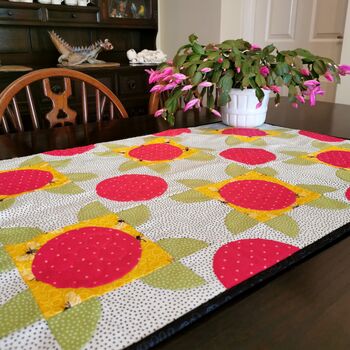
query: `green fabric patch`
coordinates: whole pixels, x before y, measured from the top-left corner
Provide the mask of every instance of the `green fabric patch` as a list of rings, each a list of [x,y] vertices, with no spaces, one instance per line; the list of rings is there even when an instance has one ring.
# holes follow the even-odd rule
[[[55,168],[58,167],[64,167],[68,166],[71,161],[71,159],[63,159],[65,160],[60,160],[52,161],[48,162],[51,166]]]
[[[207,247],[208,243],[200,240],[189,238],[168,238],[157,241],[157,244],[167,251],[175,260],[179,260]]]
[[[261,174],[273,177],[277,175],[277,171],[274,169],[270,167],[258,167],[253,170],[260,173],[261,173]]]
[[[0,307],[0,338],[6,336],[39,320],[42,318],[41,313],[30,291],[26,290],[15,296],[11,299],[5,304]]]
[[[147,276],[140,279],[143,281],[143,282],[155,288],[174,290],[189,289],[196,288],[205,284],[207,284],[205,280],[190,269],[179,262],[176,262],[159,269]]]
[[[9,228],[4,228],[0,229],[0,242],[5,245],[14,244],[25,242],[43,233],[45,233],[41,230],[36,228],[28,227],[13,227]]]
[[[264,223],[268,226],[292,238],[294,238],[298,236],[299,232],[299,228],[297,223],[294,219],[287,215],[282,215],[277,217],[266,222]]]
[[[315,192],[321,194],[325,193],[330,192],[336,191],[337,189],[333,187],[321,185],[316,185],[302,184],[298,184],[295,186],[299,187],[304,188],[313,192]]]
[[[148,207],[144,205],[140,205],[129,209],[123,210],[117,213],[119,217],[130,225],[134,227],[141,225],[150,219],[151,213]]]
[[[257,225],[258,222],[247,215],[238,211],[234,210],[231,210],[225,219],[225,224],[228,230],[234,235],[236,235],[241,233],[247,230],[256,225]]]
[[[188,160],[197,161],[210,161],[216,158],[215,157],[215,156],[205,152],[200,151],[196,153],[195,153],[191,156],[187,158]]]
[[[0,272],[6,271],[11,269],[15,268],[15,266],[11,258],[4,249],[3,247],[0,247]]]
[[[56,194],[79,194],[84,192],[84,190],[73,182],[72,182],[64,185],[49,189],[45,189],[45,191]]]
[[[130,170],[144,166],[145,165],[141,162],[135,161],[133,160],[129,160],[120,165],[118,169],[120,171],[126,171]]]
[[[76,181],[77,182],[82,181],[86,181],[97,178],[98,177],[96,174],[92,173],[68,173],[64,174],[72,181]]]
[[[228,136],[226,139],[225,143],[230,146],[234,146],[240,144],[241,142],[240,140],[233,136]]]
[[[37,156],[33,157],[21,163],[20,163],[19,167],[25,167],[33,165],[40,163],[45,162],[40,156]]]
[[[190,188],[194,188],[209,185],[213,183],[213,182],[207,180],[197,179],[185,179],[181,180],[178,180],[178,182]]]
[[[189,203],[202,202],[212,200],[212,199],[201,193],[195,190],[191,189],[190,190],[180,193],[173,195],[170,198],[176,201],[185,203]]]
[[[327,198],[323,196],[309,203],[306,204],[309,206],[314,207],[322,209],[331,209],[335,210],[348,209],[349,207],[350,206],[346,203],[342,202],[341,201],[328,198]]]
[[[90,340],[94,333],[101,314],[101,308],[99,299],[95,298],[86,301],[63,312],[47,320],[50,329],[63,350],[76,350],[80,349]]]
[[[5,210],[9,208],[15,203],[16,199],[14,198],[10,198],[6,199],[0,200],[0,211]]]
[[[235,164],[229,164],[225,170],[226,174],[231,177],[236,177],[244,174],[248,172],[248,170],[246,167]]]
[[[342,169],[338,169],[336,172],[336,176],[341,179],[345,181],[350,182],[350,171],[348,170]]]
[[[170,168],[170,164],[162,162],[163,163],[156,163],[148,165],[146,166],[152,170],[158,173],[162,174],[170,171],[171,167]]]
[[[94,152],[95,155],[105,157],[117,156],[117,154],[115,152],[111,151],[106,151],[102,152]]]
[[[90,203],[79,210],[78,217],[78,221],[83,221],[111,214],[113,214],[112,212],[107,209],[104,205],[97,201],[93,201],[95,202]]]

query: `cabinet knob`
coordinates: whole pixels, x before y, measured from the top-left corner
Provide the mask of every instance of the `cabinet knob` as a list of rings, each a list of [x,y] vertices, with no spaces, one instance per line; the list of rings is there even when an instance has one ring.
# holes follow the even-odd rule
[[[7,12],[8,16],[12,16],[15,14],[11,11],[9,11]]]
[[[75,19],[78,18],[78,15],[74,13],[70,16]]]
[[[129,80],[128,83],[129,88],[132,90],[134,90],[136,88],[136,84],[135,80]]]

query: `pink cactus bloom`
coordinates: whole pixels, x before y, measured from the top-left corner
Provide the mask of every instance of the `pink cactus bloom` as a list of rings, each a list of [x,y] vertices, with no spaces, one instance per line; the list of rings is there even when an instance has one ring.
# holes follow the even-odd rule
[[[259,70],[260,74],[264,76],[264,77],[268,76],[268,75],[270,72],[269,68],[265,66],[262,66]]]
[[[313,88],[320,85],[320,82],[316,80],[308,80],[304,82],[304,85],[308,87],[309,88]]]
[[[295,96],[298,101],[304,104],[305,102],[305,98],[301,95],[297,95]]]
[[[281,91],[280,87],[276,85],[272,85],[268,87],[266,87],[275,93],[280,93]]]
[[[166,63],[169,65],[173,65],[173,60],[169,59],[171,60],[167,60]]]
[[[181,90],[182,91],[188,91],[188,90],[192,89],[193,86],[190,84],[189,85],[185,85]]]
[[[155,117],[159,117],[163,115],[162,114],[167,110],[164,108],[157,110],[154,114]]]
[[[310,75],[310,71],[306,68],[302,68],[301,70],[300,68],[300,73],[304,76],[309,76]]]
[[[333,76],[330,71],[327,71],[324,75],[324,76],[328,81],[333,82],[334,80]]]
[[[209,87],[213,85],[213,83],[206,81],[204,81],[200,83],[199,82],[198,87]]]
[[[200,99],[196,98],[195,98],[191,100],[185,105],[184,109],[185,113],[186,111],[193,108],[194,107],[199,108],[200,106]]]
[[[220,118],[221,117],[221,113],[218,111],[214,109],[210,109],[211,113],[213,113],[216,117]]]
[[[261,47],[259,45],[255,44],[251,44],[251,45],[250,49],[253,50],[261,50]]]
[[[164,86],[162,91],[166,91],[174,89],[176,86],[177,88],[177,84],[176,82],[172,82]]]
[[[291,104],[293,108],[297,109],[299,106],[297,102],[294,102]]]
[[[187,77],[187,76],[181,73],[176,73],[172,75],[172,78],[176,80],[180,80],[181,81],[186,79]]]
[[[151,69],[145,69],[145,70],[149,75],[149,81],[148,79],[149,84],[150,84],[154,83],[158,81],[159,72],[155,70]]]
[[[217,61],[219,64],[223,63],[223,58],[221,57],[219,57]]]
[[[236,67],[236,70],[238,74],[240,73],[241,69],[240,67]]]
[[[309,96],[310,106],[315,106],[316,102],[316,96],[319,95],[324,95],[324,91],[321,89],[319,85],[318,86],[310,87],[309,87],[307,91],[304,92],[304,94]]]
[[[155,92],[159,92],[163,91],[164,85],[158,85],[160,84],[153,86],[150,91],[151,93]]]
[[[262,106],[262,102],[258,102],[256,105],[256,109],[258,109]]]
[[[206,67],[205,67],[201,69],[201,72],[206,73],[210,72],[211,70],[212,72],[212,68]]]
[[[350,66],[348,65],[339,65],[338,68],[338,73],[343,76],[350,74]]]

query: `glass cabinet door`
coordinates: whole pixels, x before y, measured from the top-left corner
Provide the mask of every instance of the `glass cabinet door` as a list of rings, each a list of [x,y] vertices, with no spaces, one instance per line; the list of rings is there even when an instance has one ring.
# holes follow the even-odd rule
[[[111,18],[137,19],[151,19],[152,17],[151,0],[108,0],[108,17]]]

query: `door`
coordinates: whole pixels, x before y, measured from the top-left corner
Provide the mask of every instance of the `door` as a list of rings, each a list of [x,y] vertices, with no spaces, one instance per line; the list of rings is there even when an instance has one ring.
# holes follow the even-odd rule
[[[273,43],[281,50],[286,50],[301,47],[309,50],[318,55],[332,58],[338,64],[340,60],[343,34],[347,9],[348,0],[248,0],[247,6],[255,12],[246,30],[246,33],[251,41],[263,46]],[[335,101],[336,85],[323,80],[322,86],[326,92],[325,96],[319,98],[318,100]]]

